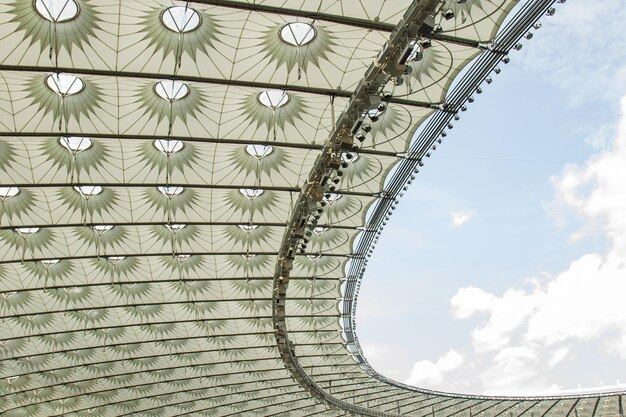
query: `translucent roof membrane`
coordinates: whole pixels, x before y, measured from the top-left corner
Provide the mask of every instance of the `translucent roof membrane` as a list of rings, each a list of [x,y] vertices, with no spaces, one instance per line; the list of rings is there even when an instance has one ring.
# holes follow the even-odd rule
[[[198,12],[187,4],[184,6],[173,6],[169,7],[162,13],[161,18],[163,23],[169,30],[180,33],[190,32],[197,28],[201,24],[201,19]]]
[[[35,8],[40,15],[47,20],[60,23],[73,19],[78,15],[79,11],[78,3],[74,0],[34,0]]]
[[[393,33],[402,35],[409,1],[351,2],[286,0],[230,1],[6,0],[0,8],[0,59],[3,63],[0,114],[0,413],[2,417],[89,416],[271,416],[472,417],[614,417],[624,412],[624,397],[615,394],[578,399],[543,399],[446,396],[414,390],[388,380],[369,369],[351,335],[350,287],[362,270],[360,245],[374,228],[365,215],[369,207],[395,200],[379,198],[395,181],[383,177],[407,153],[412,133],[425,121],[451,116],[440,105],[451,93],[448,87],[468,62],[479,56],[495,63],[502,55],[472,45],[492,43],[500,25],[519,0],[445,1],[456,15],[447,20],[439,13],[434,17],[444,36],[434,38],[400,88],[388,75],[375,75],[389,92],[387,118],[376,105],[354,108],[351,98],[381,66],[372,65]],[[367,115],[370,107],[377,107],[367,122],[377,135],[364,133],[362,142],[335,144],[334,127]],[[332,155],[333,168],[321,190],[308,184],[322,169],[317,162]],[[543,0],[523,0],[533,3],[524,9],[542,16],[548,6]],[[340,166],[357,161],[338,178],[336,152],[341,154]],[[482,80],[464,79],[459,85],[480,85]],[[283,271],[293,265],[288,288]],[[526,17],[514,20],[532,25],[536,18]],[[326,205],[314,200],[330,192]],[[514,28],[522,36],[532,28]],[[279,333],[284,316],[285,337]]]

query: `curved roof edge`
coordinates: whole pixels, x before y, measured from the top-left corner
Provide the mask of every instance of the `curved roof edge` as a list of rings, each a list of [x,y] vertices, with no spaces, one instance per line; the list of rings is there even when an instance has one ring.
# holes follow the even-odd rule
[[[501,61],[507,62],[506,57],[523,36],[556,2],[565,3],[557,0],[529,0],[499,32],[494,41],[494,48],[485,50],[474,62],[463,77],[447,96],[445,106],[434,113],[419,135],[412,142],[410,150],[387,181],[388,185],[383,197],[377,201],[361,238],[354,252],[361,256],[355,256],[350,265],[345,286],[345,295],[343,301],[343,322],[344,336],[353,353],[355,360],[369,375],[386,384],[418,393],[444,397],[483,400],[551,400],[597,398],[626,394],[626,389],[601,391],[585,393],[523,396],[466,394],[426,389],[405,384],[386,377],[374,370],[367,361],[362,351],[356,332],[356,312],[359,290],[367,266],[369,255],[375,247],[374,237],[380,235],[386,224],[386,218],[392,214],[401,192],[412,182],[413,176],[419,172],[418,166],[423,166],[422,160],[435,143],[445,136],[445,131],[453,117],[477,90],[482,82],[497,66]]]

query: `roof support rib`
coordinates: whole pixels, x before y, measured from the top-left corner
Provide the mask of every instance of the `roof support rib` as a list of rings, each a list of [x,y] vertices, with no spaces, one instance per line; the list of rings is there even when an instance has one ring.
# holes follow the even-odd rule
[[[361,415],[377,417],[397,416],[397,414],[380,411],[348,403],[324,391],[305,371],[299,364],[293,343],[289,339],[286,320],[286,303],[289,278],[299,243],[303,237],[303,231],[323,197],[325,181],[335,170],[333,162],[340,158],[342,150],[351,149],[356,131],[353,126],[358,125],[361,115],[372,107],[372,103],[380,100],[379,96],[389,79],[393,76],[401,75],[404,70],[404,62],[399,62],[405,50],[413,40],[423,35],[429,35],[435,27],[425,24],[426,19],[433,16],[440,4],[439,0],[413,0],[401,21],[391,34],[389,42],[381,52],[375,62],[371,64],[352,97],[347,108],[338,118],[330,137],[311,171],[294,207],[293,213],[282,242],[275,271],[273,310],[273,319],[277,345],[282,359],[290,373],[310,395],[330,407]]]

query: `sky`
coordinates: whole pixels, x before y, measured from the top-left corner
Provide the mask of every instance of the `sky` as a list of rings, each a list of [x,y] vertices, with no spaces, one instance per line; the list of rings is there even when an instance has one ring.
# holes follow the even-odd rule
[[[620,388],[626,389],[626,41],[622,28],[626,12],[620,0],[569,0],[558,8],[555,16],[542,18],[542,26],[520,51],[511,54],[511,60],[475,100],[421,170],[388,223],[365,272],[357,305],[357,333],[366,357],[376,371],[395,380],[430,389],[485,394],[536,394]]]

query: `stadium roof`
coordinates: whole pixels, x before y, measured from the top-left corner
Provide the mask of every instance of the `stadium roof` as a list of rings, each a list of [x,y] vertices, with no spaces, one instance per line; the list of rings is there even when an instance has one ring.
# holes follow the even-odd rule
[[[98,0],[3,0],[0,5],[0,310],[0,416],[343,415],[528,416],[583,417],[624,415],[621,392],[562,397],[495,397],[441,393],[407,386],[388,380],[371,369],[360,352],[353,319],[359,281],[385,222],[419,167],[445,135],[445,130],[522,38],[552,6],[553,0],[529,0],[503,25],[516,0],[261,1],[201,0],[191,2]],[[452,81],[471,62],[471,66],[451,90]]]

